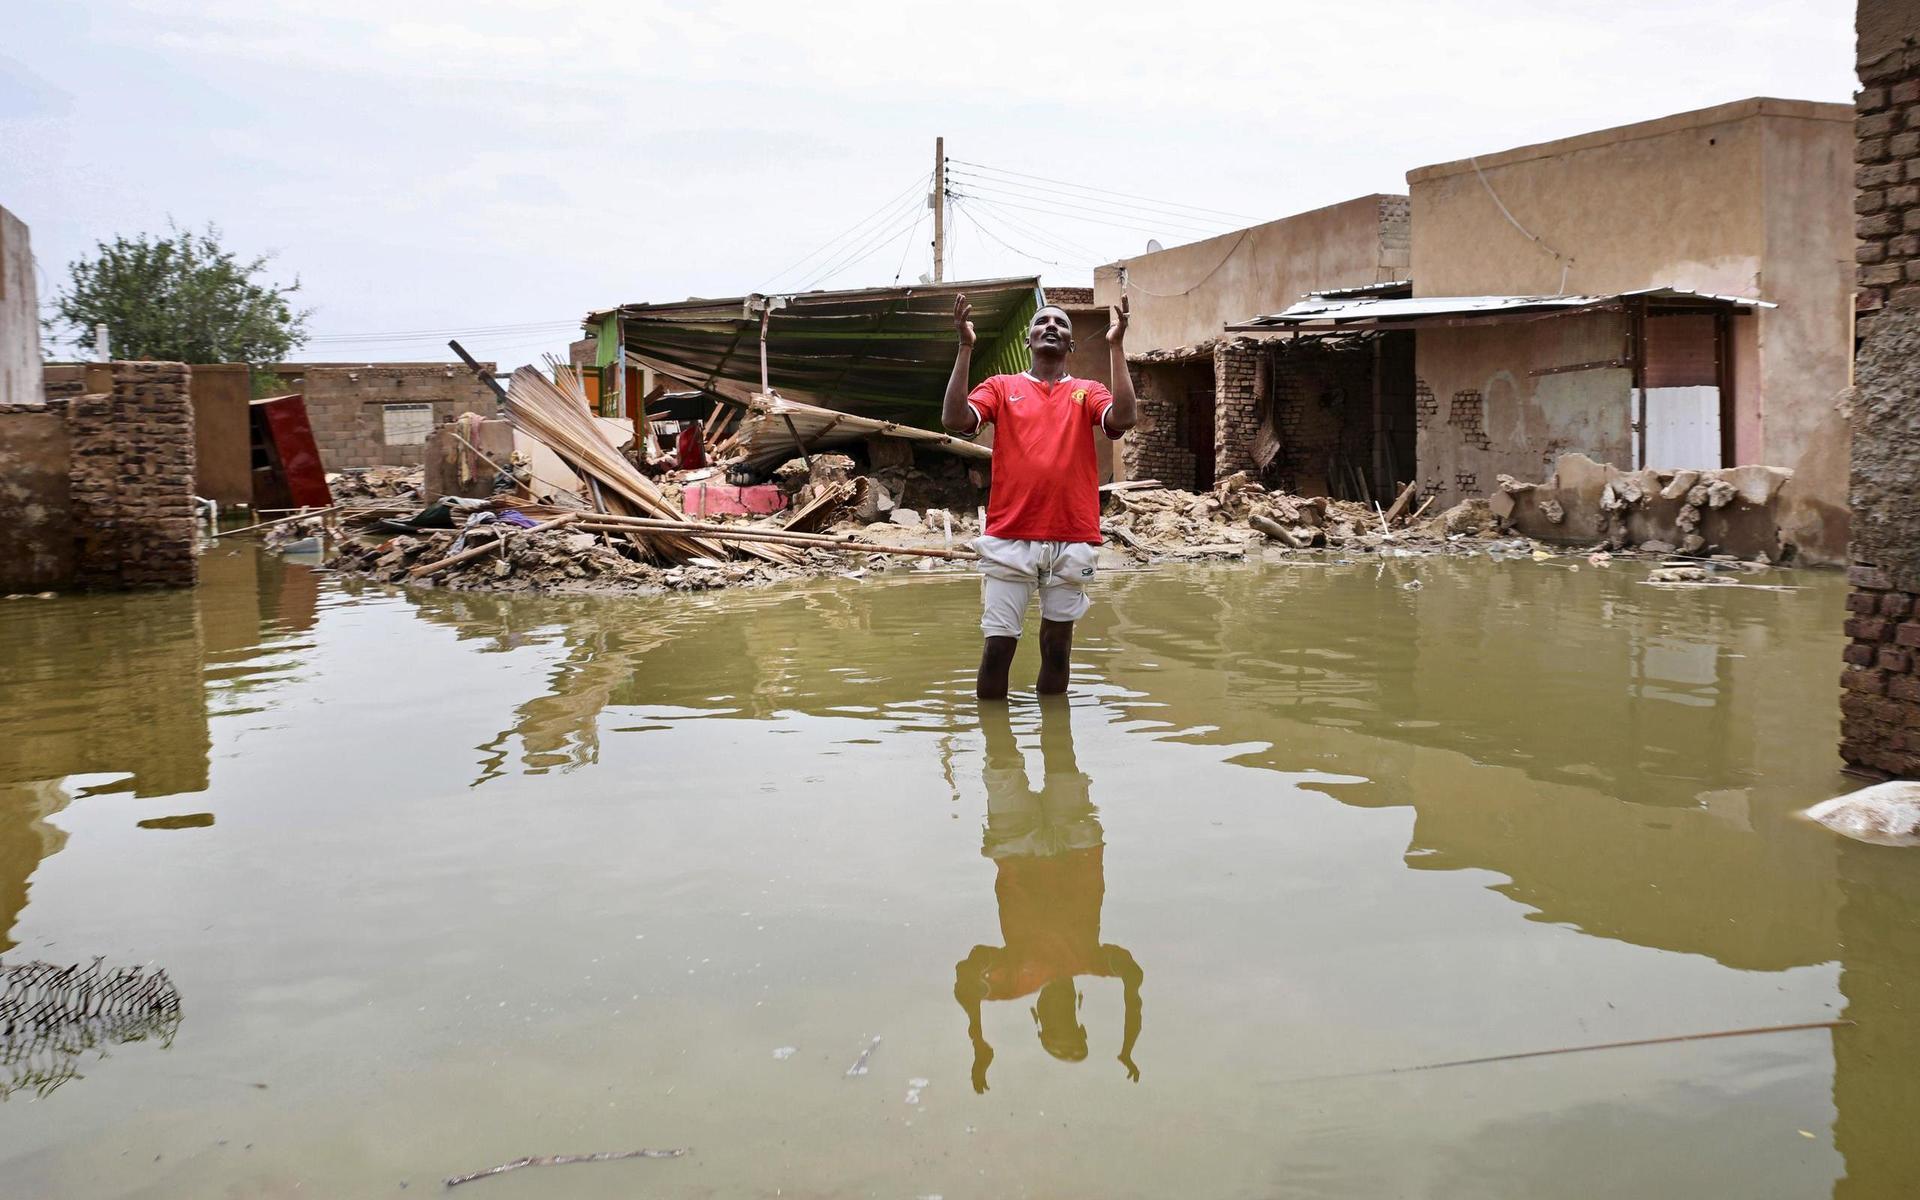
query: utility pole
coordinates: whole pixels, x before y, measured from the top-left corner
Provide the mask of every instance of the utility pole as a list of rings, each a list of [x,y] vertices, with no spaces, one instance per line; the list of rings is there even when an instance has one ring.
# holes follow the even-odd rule
[[[933,210],[934,218],[933,265],[932,278],[935,283],[943,282],[945,262],[944,213],[945,168],[944,137],[937,137],[932,193],[929,198],[929,205]]]

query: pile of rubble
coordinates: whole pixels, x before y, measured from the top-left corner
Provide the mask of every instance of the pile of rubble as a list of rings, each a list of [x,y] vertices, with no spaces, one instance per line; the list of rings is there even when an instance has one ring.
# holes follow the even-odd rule
[[[1468,501],[1420,524],[1401,514],[1402,504],[1387,512],[1357,502],[1270,492],[1241,471],[1223,479],[1207,494],[1158,487],[1130,489],[1123,485],[1109,492],[1101,533],[1137,559],[1235,557],[1273,545],[1289,550],[1321,549],[1364,553],[1391,548],[1440,552],[1468,537],[1493,536],[1498,532],[1484,501]]]
[[[457,535],[449,530],[397,535],[376,543],[347,539],[326,563],[328,569],[354,573],[379,582],[399,584],[429,582],[449,589],[552,593],[591,592],[652,593],[763,585],[788,579],[849,569],[845,556],[823,551],[806,552],[791,565],[754,560],[697,559],[670,567],[641,562],[623,552],[616,535],[563,530],[531,531],[484,526],[467,532],[461,548],[494,546],[498,550],[441,569],[425,580],[417,573],[456,553]]]
[[[418,501],[423,496],[423,469],[419,467],[384,467],[350,468],[326,475],[327,484],[335,503],[371,499],[403,501]]]

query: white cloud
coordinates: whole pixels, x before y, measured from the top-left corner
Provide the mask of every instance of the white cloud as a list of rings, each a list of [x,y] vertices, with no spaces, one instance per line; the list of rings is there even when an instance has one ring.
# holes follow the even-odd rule
[[[605,302],[749,290],[926,173],[937,132],[954,157],[1108,189],[1269,217],[1402,185],[1407,168],[1757,94],[1845,101],[1852,87],[1850,8],[1828,0],[1493,4],[1448,0],[1364,4],[971,3],[706,4],[596,0],[107,0],[32,6],[16,57],[65,98],[18,112],[0,105],[0,201],[32,224],[37,254],[53,276],[99,237],[216,220],[242,249],[278,248],[285,274],[301,273],[322,333],[564,320]],[[1145,228],[1115,228],[1058,212],[980,211],[1013,253],[956,215],[954,268],[972,276],[1033,270],[1032,253],[1077,265],[1049,277],[1084,282],[1083,260],[1136,252],[1149,234],[1184,241],[1180,222],[1145,218]],[[910,237],[906,209],[879,251],[830,283],[873,283],[926,269],[926,224]],[[86,62],[85,87],[65,85],[46,63]],[[445,348],[422,342],[397,353],[435,356]]]

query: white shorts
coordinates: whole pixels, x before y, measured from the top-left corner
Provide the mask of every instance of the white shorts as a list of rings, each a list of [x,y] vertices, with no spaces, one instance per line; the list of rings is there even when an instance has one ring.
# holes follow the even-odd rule
[[[986,637],[1020,637],[1026,610],[1036,589],[1040,591],[1042,619],[1070,623],[1083,617],[1091,603],[1084,589],[1094,576],[1097,548],[1092,544],[1006,539],[983,535],[972,543],[981,558],[983,612],[981,627]]]

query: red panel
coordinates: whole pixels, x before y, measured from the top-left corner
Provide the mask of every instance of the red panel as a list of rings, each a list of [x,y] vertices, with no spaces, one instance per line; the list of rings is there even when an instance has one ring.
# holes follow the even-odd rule
[[[265,427],[286,484],[291,504],[301,507],[326,507],[333,503],[325,478],[325,470],[308,417],[303,396],[295,394],[256,402],[255,407],[265,417]]]
[[[789,507],[787,497],[776,485],[766,484],[744,487],[702,482],[687,485],[683,490],[681,505],[684,513],[695,518],[713,515],[769,514]]]

